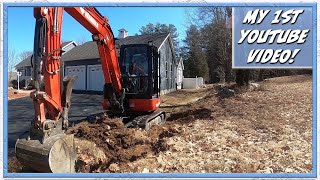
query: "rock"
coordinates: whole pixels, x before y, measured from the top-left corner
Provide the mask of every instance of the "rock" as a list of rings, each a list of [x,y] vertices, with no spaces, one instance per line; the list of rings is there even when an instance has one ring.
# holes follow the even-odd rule
[[[283,151],[287,151],[291,149],[290,148],[289,146],[285,146],[281,148]]]
[[[290,173],[294,172],[294,169],[288,168],[286,168],[285,171],[285,173]]]
[[[255,88],[258,88],[260,85],[261,84],[255,83],[249,83],[249,85]]]
[[[144,143],[144,142],[148,142],[149,140],[149,139],[146,135],[144,131],[135,131],[134,138],[138,141]]]
[[[260,85],[261,84],[255,83],[249,83],[249,89],[250,91],[254,91],[258,89],[259,89]]]
[[[165,166],[165,161],[161,158],[163,157],[158,157],[156,158],[157,162],[161,165],[159,166]]]
[[[145,168],[142,170],[142,173],[149,173],[149,169]]]
[[[256,171],[259,173],[273,173],[273,169],[268,167],[265,169]]]
[[[227,98],[231,97],[235,95],[235,91],[231,89],[227,88],[229,87],[224,86],[220,86],[218,89],[218,95],[223,98]]]
[[[118,165],[119,164],[113,163],[109,166],[109,170],[112,172],[118,172],[120,169]]]

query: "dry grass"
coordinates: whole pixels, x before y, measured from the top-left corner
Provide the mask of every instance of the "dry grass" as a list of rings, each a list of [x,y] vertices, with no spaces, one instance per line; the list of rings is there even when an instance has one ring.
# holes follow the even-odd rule
[[[153,156],[133,162],[133,166],[139,166],[141,171],[146,168],[153,172],[249,172],[274,173],[279,172],[310,173],[312,168],[312,130],[312,82],[310,76],[292,76],[270,79],[264,82],[262,90],[241,93],[231,98],[220,100],[216,97],[213,89],[210,90],[211,94],[200,100],[182,109],[172,109],[174,118],[172,122],[169,122],[169,126],[176,126],[182,129],[183,134],[166,139],[171,147],[169,151],[163,152],[157,156]],[[201,115],[202,110],[207,112]]]

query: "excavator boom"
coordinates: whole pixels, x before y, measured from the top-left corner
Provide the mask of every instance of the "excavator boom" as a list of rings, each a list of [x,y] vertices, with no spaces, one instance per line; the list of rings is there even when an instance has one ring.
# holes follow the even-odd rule
[[[162,123],[165,118],[165,113],[157,110],[160,104],[159,91],[159,68],[158,70],[159,58],[158,53],[152,42],[145,44],[122,46],[120,51],[124,54],[119,60],[117,54],[115,39],[107,18],[103,16],[94,7],[36,7],[34,10],[34,16],[36,20],[34,42],[34,49],[32,58],[33,78],[35,81],[35,90],[29,95],[33,100],[35,114],[30,126],[30,130],[21,136],[16,142],[16,154],[17,158],[23,165],[35,170],[43,172],[57,172],[61,173],[74,172],[75,168],[76,155],[73,135],[68,135],[64,133],[68,126],[68,115],[71,104],[71,97],[73,84],[76,80],[76,76],[69,76],[62,78],[61,71],[63,70],[61,64],[61,57],[63,52],[61,48],[61,35],[63,12],[65,11],[69,14],[83,26],[92,34],[92,38],[97,44],[104,77],[105,81],[103,93],[104,94],[103,109],[116,114],[120,114],[129,119],[126,123],[126,127],[140,127],[148,129],[153,125]],[[144,62],[145,71],[141,75],[133,74],[138,61],[140,63]]]
[[[61,46],[61,35],[63,11],[68,13],[89,31],[92,33],[93,40],[97,42],[98,47],[105,80],[105,87],[107,90],[103,104],[104,109],[122,109],[121,105],[117,100],[120,96],[122,91],[121,80],[121,74],[118,62],[113,34],[107,18],[102,16],[95,8],[87,7],[68,7],[64,8],[60,7],[38,7],[34,9],[34,16],[36,20],[34,42],[34,50],[32,58],[33,77],[36,90],[30,94],[34,104],[35,114],[34,118],[31,124],[30,130],[17,140],[16,145],[16,155],[19,161],[24,165],[38,171],[47,172],[74,172],[74,164],[76,159],[74,145],[73,136],[64,134],[64,132],[68,126],[68,114],[71,103],[72,86],[77,77],[65,77],[61,84],[61,57],[62,53]]]

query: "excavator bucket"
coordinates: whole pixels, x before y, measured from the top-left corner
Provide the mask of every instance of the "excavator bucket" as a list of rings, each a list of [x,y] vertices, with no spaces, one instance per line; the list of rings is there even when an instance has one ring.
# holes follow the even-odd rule
[[[16,156],[18,160],[22,165],[31,169],[35,171],[41,172],[64,173],[71,173],[75,172],[75,167],[76,155],[74,143],[74,139],[73,135],[61,134],[49,137],[44,143],[39,140],[33,139],[35,140],[28,139],[28,137],[18,139],[16,142]]]
[[[44,122],[43,129],[38,129],[34,128],[33,121],[29,131],[23,134],[16,142],[15,150],[17,159],[22,165],[31,169],[35,171],[41,172],[64,173],[71,173],[75,172],[75,168],[76,154],[74,142],[74,136],[72,135],[65,134],[64,130],[68,127],[68,114],[71,103],[72,88],[75,81],[76,77],[72,76],[68,76],[63,79],[62,104],[64,108],[61,117],[58,121],[51,120],[47,120]]]

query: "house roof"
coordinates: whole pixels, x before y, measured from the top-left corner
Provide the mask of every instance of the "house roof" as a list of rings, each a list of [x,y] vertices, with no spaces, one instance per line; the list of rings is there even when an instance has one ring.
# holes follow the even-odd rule
[[[14,67],[18,68],[27,66],[31,66],[31,56],[28,56],[28,57],[19,63]]]
[[[29,56],[25,59],[23,60],[15,66],[17,68],[29,66],[31,66],[31,55]],[[65,41],[67,42],[63,42],[61,45],[62,49],[63,48],[70,44],[71,43],[76,43],[73,41]]]
[[[63,61],[86,60],[84,59],[96,59],[100,58],[96,42],[92,41],[90,41],[80,46],[75,47],[71,50],[63,55],[62,58]],[[150,41],[152,41],[155,46],[159,48],[167,38],[170,34],[168,33],[164,33],[166,34],[151,35],[147,35],[129,36],[125,38],[120,39],[116,39],[116,46],[118,49],[121,45],[140,44],[146,44]]]
[[[128,31],[126,29],[122,28],[122,29],[117,30],[119,31],[123,31],[121,30],[126,31]]]
[[[61,47],[63,47],[67,45],[72,42],[74,41],[65,41],[67,42],[63,42],[61,45]]]

